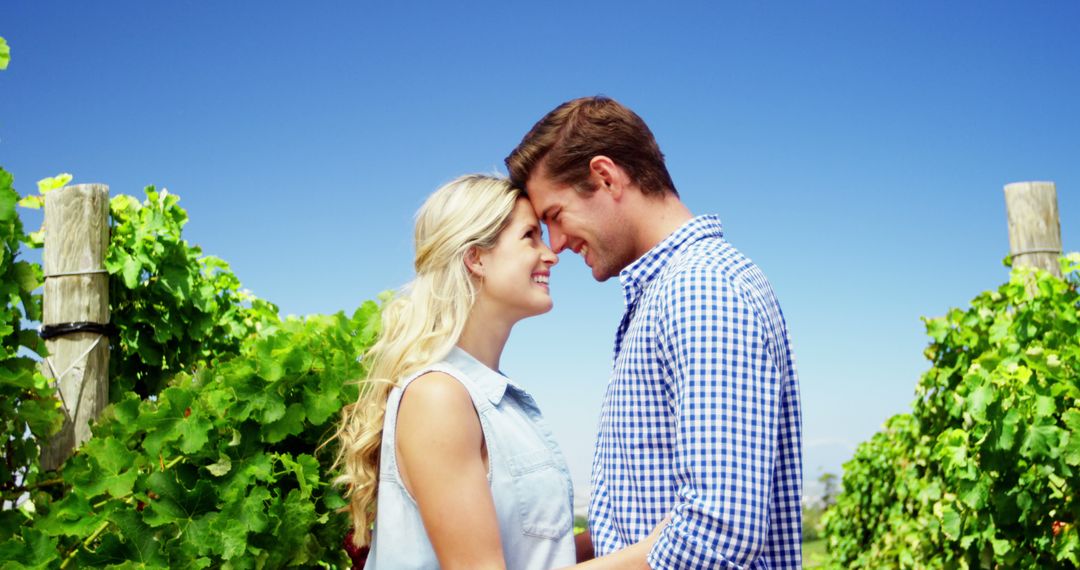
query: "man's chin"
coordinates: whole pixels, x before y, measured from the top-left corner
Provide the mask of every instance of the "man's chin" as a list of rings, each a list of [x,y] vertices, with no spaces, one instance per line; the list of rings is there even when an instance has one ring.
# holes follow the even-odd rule
[[[605,268],[600,267],[591,268],[593,278],[598,282],[604,282],[608,280],[616,274],[610,271]]]

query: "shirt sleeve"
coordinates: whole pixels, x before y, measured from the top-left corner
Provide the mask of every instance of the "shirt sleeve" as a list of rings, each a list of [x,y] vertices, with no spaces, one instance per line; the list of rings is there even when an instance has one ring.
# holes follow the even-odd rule
[[[762,321],[745,290],[711,268],[685,270],[666,284],[658,327],[660,352],[669,367],[676,435],[674,465],[677,500],[670,523],[649,554],[648,561],[653,569],[710,568],[746,568],[760,555],[766,543],[769,506],[777,444],[778,417],[782,403],[780,374],[764,333]]]

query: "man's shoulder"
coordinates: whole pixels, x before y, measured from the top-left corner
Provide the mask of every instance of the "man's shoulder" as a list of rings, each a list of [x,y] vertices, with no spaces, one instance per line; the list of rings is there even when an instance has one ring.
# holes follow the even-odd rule
[[[695,305],[700,304],[703,298],[711,297],[745,304],[758,308],[775,302],[769,281],[757,265],[735,247],[723,239],[701,239],[692,244],[659,275],[655,292],[657,300],[664,306],[678,306],[690,303]]]
[[[757,270],[755,264],[731,244],[722,238],[704,238],[688,245],[660,276],[659,282],[666,289],[682,287],[690,283],[704,281],[736,286],[747,271]]]

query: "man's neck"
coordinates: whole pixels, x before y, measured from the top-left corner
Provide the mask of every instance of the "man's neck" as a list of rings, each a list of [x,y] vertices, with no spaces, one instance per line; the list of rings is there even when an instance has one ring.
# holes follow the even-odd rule
[[[662,197],[654,197],[639,195],[638,201],[635,205],[635,219],[637,230],[637,254],[639,258],[673,233],[693,217],[689,209],[676,197],[670,194],[666,194]]]

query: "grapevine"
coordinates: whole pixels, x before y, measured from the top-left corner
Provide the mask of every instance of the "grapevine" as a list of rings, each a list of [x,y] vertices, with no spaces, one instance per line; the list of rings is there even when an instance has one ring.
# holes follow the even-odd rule
[[[931,342],[925,353],[933,365],[920,379],[911,413],[898,415],[887,422],[884,430],[861,445],[845,467],[842,492],[825,520],[830,554],[838,568],[1044,568],[1080,565],[1080,502],[1075,491],[1080,487],[1080,256],[1074,253],[1060,259],[1063,278],[1026,268],[1013,269],[1009,282],[977,296],[966,310],[954,309],[941,318],[924,319]]]

